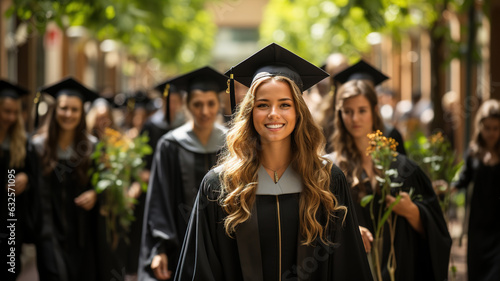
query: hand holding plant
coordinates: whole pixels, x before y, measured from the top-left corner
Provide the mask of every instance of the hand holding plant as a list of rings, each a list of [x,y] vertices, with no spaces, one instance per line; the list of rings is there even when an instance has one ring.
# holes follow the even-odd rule
[[[147,183],[141,179],[140,174],[144,167],[143,157],[152,153],[152,149],[148,144],[148,136],[144,134],[136,138],[131,139],[110,128],[106,128],[103,139],[97,144],[95,152],[91,155],[96,167],[92,174],[92,183],[97,193],[102,195],[102,204],[100,208],[100,212],[106,219],[108,241],[112,243],[112,248],[116,248],[121,237],[126,238],[131,222],[135,219],[133,215],[133,208],[137,201],[134,197],[129,196],[129,188],[133,182],[139,182],[143,191],[147,190]]]
[[[395,161],[398,154],[396,151],[397,142],[391,138],[387,138],[379,131],[367,135],[370,140],[370,145],[367,149],[367,154],[371,156],[375,167],[378,173],[376,177],[378,184],[378,188],[374,190],[374,193],[366,196],[362,199],[361,204],[364,207],[370,203],[370,214],[374,229],[374,245],[371,252],[372,260],[372,269],[374,272],[374,276],[377,280],[382,281],[382,264],[383,234],[385,222],[389,227],[391,247],[387,267],[392,281],[395,281],[396,260],[395,256],[394,243],[397,215],[392,215],[393,209],[401,199],[401,195],[396,195],[393,201],[390,202],[387,207],[383,207],[387,196],[391,196],[391,188],[399,187],[403,184],[392,182],[392,177],[397,177],[398,173],[396,169],[391,169],[391,164]],[[375,211],[374,204],[374,198],[375,194],[379,194],[379,208]]]

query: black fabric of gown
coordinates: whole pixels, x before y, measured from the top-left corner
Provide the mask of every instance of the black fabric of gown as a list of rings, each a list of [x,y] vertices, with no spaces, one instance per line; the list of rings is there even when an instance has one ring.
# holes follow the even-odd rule
[[[215,165],[217,158],[217,151],[204,153],[195,152],[186,148],[183,143],[176,140],[168,133],[158,142],[151,172],[146,201],[146,207],[144,213],[142,237],[138,273],[139,280],[156,280],[150,266],[153,257],[160,253],[166,253],[168,260],[168,268],[173,272],[177,263],[178,256],[194,201],[201,182],[206,173]]]
[[[393,182],[403,183],[402,187],[393,189],[395,194],[399,190],[409,192],[410,188],[414,188],[414,195],[422,195],[422,200],[414,199],[413,201],[418,207],[425,232],[425,238],[413,229],[406,219],[400,216],[397,217],[395,242],[396,268],[396,280],[407,281],[417,280],[428,281],[434,280],[439,281],[447,280],[449,259],[452,241],[436,195],[433,190],[430,180],[416,164],[404,156],[399,155],[393,167],[398,169],[398,177]],[[356,204],[356,211],[360,225],[366,227],[374,234],[374,226],[370,217],[370,204],[363,208],[359,203],[361,199],[360,186],[351,188],[351,193]],[[382,264],[386,265],[390,249],[390,243],[384,243]],[[375,213],[378,215],[380,195],[376,193],[373,200]],[[387,223],[385,223],[383,242],[390,241],[389,230]],[[370,183],[364,183],[365,194],[374,194]],[[384,281],[390,280],[389,273],[384,265],[382,271]]]
[[[146,193],[142,193],[137,199],[137,203],[134,208],[134,216],[135,220],[130,225],[129,239],[130,243],[127,247],[127,251],[126,270],[127,274],[136,274],[138,271],[138,259],[140,255],[142,230],[146,199]],[[146,162],[145,169],[151,171],[153,159],[158,142],[165,134],[169,132],[170,128],[166,121],[163,121],[163,117],[159,118],[155,114],[145,122],[141,130],[140,134],[141,136],[146,131],[149,137],[148,145],[152,148],[152,153],[144,157],[144,161]]]
[[[477,158],[469,155],[466,160],[460,175],[459,180],[455,185],[459,188],[467,188],[469,183],[473,182],[473,190],[470,205],[470,212],[468,228],[468,243],[467,250],[468,272],[468,280],[488,281],[499,280],[500,276],[500,224],[497,220],[500,216],[500,185],[498,181],[498,175],[500,175],[500,163],[492,166],[485,165]]]
[[[9,167],[10,157],[10,149],[2,147],[0,154],[0,183],[1,188],[0,197],[1,203],[0,218],[2,222],[2,227],[0,231],[0,262],[2,265],[2,280],[15,280],[21,271],[21,265],[22,243],[35,243],[38,237],[37,234],[40,230],[41,224],[40,209],[38,189],[36,178],[36,156],[34,153],[32,145],[28,143],[26,148],[27,150],[23,168],[15,167]],[[28,177],[28,184],[25,190],[17,196],[9,195],[15,193],[7,191],[7,186],[10,178],[24,172]],[[13,264],[6,264],[11,262],[11,258],[6,255],[13,255]],[[7,270],[13,267],[15,272],[13,272]],[[11,216],[10,207],[13,207],[12,212],[13,216]],[[10,181],[15,183],[15,178]],[[13,253],[11,250],[12,246],[14,249]],[[14,228],[8,227],[9,226],[14,226]]]
[[[223,222],[226,214],[218,203],[218,199],[221,186],[217,169],[210,171],[203,180],[189,223],[181,253],[180,259],[174,280],[277,280],[281,274],[281,280],[372,280],[371,274],[361,238],[355,213],[343,173],[336,166],[332,169],[331,190],[338,200],[339,204],[346,206],[349,210],[343,224],[344,212],[338,212],[336,217],[332,218],[326,233],[333,245],[327,245],[316,239],[313,246],[301,245],[299,237],[298,205],[300,193],[277,195],[257,195],[254,210],[247,221],[239,225],[233,239],[225,233]],[[279,272],[279,251],[277,247],[278,231],[282,231],[281,272]],[[323,214],[318,214],[319,221],[324,225],[326,219]],[[278,207],[280,216],[276,216]]]
[[[49,175],[40,175],[40,190],[43,214],[43,226],[41,236],[41,240],[37,245],[37,260],[40,280],[97,280],[98,262],[96,244],[97,239],[98,203],[90,211],[86,211],[75,204],[74,199],[84,192],[93,188],[89,182],[83,185],[76,175],[75,166],[79,164],[77,158],[71,159],[59,159],[56,167]]]
[[[392,138],[398,143],[398,147],[397,145],[396,150],[399,154],[406,155],[406,151],[404,145],[404,141],[402,136],[400,132],[394,127],[390,128],[391,127],[386,127],[387,136],[388,138]]]

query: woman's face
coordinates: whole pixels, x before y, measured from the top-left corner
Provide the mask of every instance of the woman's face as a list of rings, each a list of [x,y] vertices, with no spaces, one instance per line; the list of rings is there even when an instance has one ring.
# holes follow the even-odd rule
[[[100,130],[98,131],[104,132],[104,130],[112,125],[112,121],[110,118],[110,113],[106,107],[102,106],[97,109],[95,119],[95,129]]]
[[[0,127],[6,130],[7,130],[14,124],[15,124],[19,115],[19,111],[21,110],[21,105],[19,101],[11,98],[4,98],[3,102],[1,103],[0,110]]]
[[[68,131],[73,130],[78,126],[82,117],[82,100],[75,96],[71,96],[63,95],[58,97],[55,117],[57,122],[62,130]]]
[[[188,104],[188,109],[192,115],[194,119],[194,126],[199,129],[207,129],[211,128],[216,120],[220,105],[217,93],[213,91],[209,91],[205,92],[198,90],[196,90],[191,93],[191,98]]]
[[[257,90],[255,96],[255,101],[253,111],[253,124],[258,134],[260,135],[262,144],[287,140],[291,140],[291,136],[296,124],[297,115],[292,93],[290,87],[286,82],[271,80],[260,85]]]
[[[372,133],[373,129],[373,116],[371,107],[369,102],[367,98],[362,95],[358,95],[344,100],[343,106],[341,110],[341,114],[343,122],[347,130],[352,136],[355,139],[362,138],[366,138],[368,133]]]
[[[486,143],[487,147],[491,148],[495,146],[495,144],[499,142],[500,136],[500,119],[496,118],[489,117],[484,119],[481,123],[481,127],[480,132],[482,137]]]

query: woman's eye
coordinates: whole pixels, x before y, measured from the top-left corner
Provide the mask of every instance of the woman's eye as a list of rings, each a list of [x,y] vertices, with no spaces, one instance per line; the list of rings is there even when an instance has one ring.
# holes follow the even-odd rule
[[[267,107],[267,104],[265,104],[261,103],[263,104],[259,104],[258,103],[257,108],[262,108]]]
[[[286,108],[287,107],[291,107],[291,104],[285,103],[286,104],[282,104],[281,106]]]

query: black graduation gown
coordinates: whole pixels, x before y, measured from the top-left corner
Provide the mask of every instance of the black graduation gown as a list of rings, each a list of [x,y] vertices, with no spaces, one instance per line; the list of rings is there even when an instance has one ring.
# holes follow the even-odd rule
[[[407,281],[417,280],[428,281],[434,280],[439,281],[447,280],[449,259],[452,241],[436,195],[428,178],[416,164],[402,155],[398,155],[397,159],[392,168],[397,168],[399,176],[392,181],[403,184],[400,190],[409,192],[410,188],[414,188],[414,195],[422,195],[422,200],[413,200],[419,210],[423,226],[425,230],[425,237],[423,237],[411,227],[407,220],[399,215],[396,224],[395,252],[396,258],[396,280]],[[374,227],[370,215],[370,206],[362,207],[359,203],[361,199],[359,186],[350,189],[356,207],[356,211],[360,225],[366,227],[374,234]],[[390,247],[390,243],[384,243],[382,264],[387,264]],[[378,214],[380,197],[377,193],[374,198],[374,206],[375,214]],[[385,224],[383,241],[390,241],[388,224]],[[386,267],[382,267],[383,280],[390,280]],[[364,187],[367,194],[374,194],[370,184],[366,183]]]
[[[97,264],[96,250],[97,232],[96,228],[98,203],[89,212],[75,205],[74,199],[85,191],[92,189],[90,182],[83,184],[76,176],[75,168],[78,164],[81,157],[73,157],[72,147],[65,151],[58,149],[58,165],[49,175],[40,175],[40,188],[43,216],[43,226],[40,240],[37,246],[37,258],[40,280],[96,280]],[[32,140],[40,157],[44,148],[44,138],[39,136]],[[89,136],[93,144],[97,142],[95,138]]]
[[[135,274],[138,270],[138,260],[140,253],[143,222],[146,199],[146,193],[142,193],[137,199],[137,203],[134,208],[134,216],[135,220],[130,224],[129,240],[130,242],[127,251],[126,272],[129,274]],[[152,149],[152,154],[144,156],[145,166],[145,170],[151,170],[153,159],[158,142],[171,128],[165,119],[163,111],[159,110],[148,119],[144,124],[141,130],[140,134],[147,132],[149,139],[148,144]]]
[[[170,132],[159,141],[153,163],[147,195],[138,272],[139,280],[156,280],[150,266],[153,257],[160,253],[167,253],[169,269],[174,271],[177,263],[178,256],[193,204],[201,182],[204,176],[216,163],[217,153],[224,144],[226,128],[215,124],[209,141],[206,146],[202,145],[192,131],[192,124],[187,124]]]
[[[457,188],[467,188],[470,182],[474,183],[470,206],[470,212],[468,228],[468,243],[467,250],[468,272],[468,280],[498,280],[500,276],[500,224],[497,219],[500,217],[500,185],[498,181],[498,176],[500,173],[500,163],[493,166],[486,166],[479,158],[468,155],[466,159],[465,164],[460,174],[459,180],[455,184]]]
[[[40,222],[40,205],[38,199],[38,190],[36,176],[36,159],[33,151],[33,147],[28,141],[26,148],[26,157],[24,161],[24,167],[10,167],[10,139],[6,138],[1,145],[0,160],[0,183],[1,190],[0,194],[1,204],[0,217],[3,226],[0,231],[0,262],[4,271],[2,280],[15,280],[21,271],[21,265],[22,243],[35,243],[37,238],[37,232],[39,232]],[[14,196],[14,191],[9,192],[6,188],[9,183],[14,184],[16,174],[25,173],[28,177],[28,185],[21,195]]]
[[[289,167],[276,186],[261,166],[259,172],[259,185],[251,218],[237,227],[234,238],[229,237],[224,230],[224,219],[227,215],[219,204],[220,182],[219,175],[222,169],[218,167],[207,174],[203,181],[192,213],[182,249],[180,259],[174,280],[279,280],[278,275],[283,280],[372,280],[355,213],[344,176],[338,167],[333,166],[331,176],[331,190],[340,204],[347,207],[348,211],[343,224],[344,212],[339,212],[330,222],[327,232],[327,237],[333,244],[327,245],[316,239],[313,246],[305,246],[301,244],[298,216],[299,212],[298,204],[302,187],[300,177]],[[270,185],[279,187],[275,194],[263,192],[259,192],[261,185]],[[320,213],[317,218],[324,226],[326,218]]]

